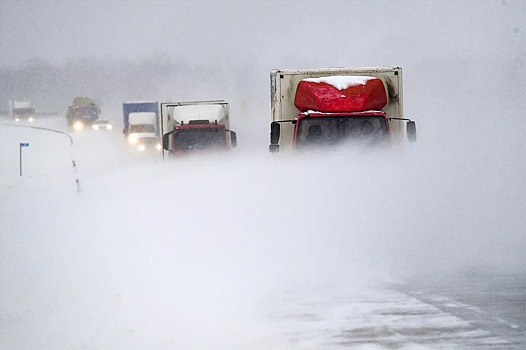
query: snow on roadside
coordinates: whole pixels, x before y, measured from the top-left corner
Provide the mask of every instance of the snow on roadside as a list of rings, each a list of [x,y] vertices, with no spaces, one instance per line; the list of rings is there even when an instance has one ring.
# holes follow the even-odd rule
[[[298,349],[353,347],[368,349],[426,346],[433,348],[455,347],[454,338],[485,336],[456,317],[375,284],[390,267],[439,254],[424,248],[430,243],[414,240],[420,232],[442,229],[435,217],[437,213],[450,214],[450,209],[443,209],[440,195],[430,205],[436,211],[423,211],[424,220],[412,215],[421,209],[418,176],[409,176],[395,161],[380,159],[381,167],[366,155],[337,154],[329,160],[321,156],[270,159],[268,154],[238,157],[234,153],[222,156],[164,161],[131,151],[119,133],[75,133],[73,148],[63,135],[30,129],[0,125],[0,203],[2,210],[0,214],[0,320],[3,332],[0,347],[16,349],[94,348],[227,349],[255,348]],[[29,142],[31,147],[24,149],[24,177],[18,174],[18,143]],[[44,126],[64,128],[62,121],[49,119]],[[431,195],[442,194],[442,188],[426,188]],[[77,170],[72,169],[71,159],[77,160]],[[73,181],[80,178],[80,193]]]

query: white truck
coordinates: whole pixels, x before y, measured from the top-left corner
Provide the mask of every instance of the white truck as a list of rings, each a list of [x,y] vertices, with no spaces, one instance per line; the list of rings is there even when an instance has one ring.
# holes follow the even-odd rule
[[[275,69],[270,71],[271,93],[271,112],[272,116],[269,151],[274,152],[284,150],[363,143],[372,144],[401,144],[406,136],[410,142],[416,141],[416,126],[414,121],[404,118],[403,109],[402,69],[398,67],[373,67],[371,68],[330,68],[308,69]],[[402,125],[406,122],[405,131]]]
[[[35,117],[35,111],[32,105],[31,101],[27,100],[22,101],[16,100],[9,100],[8,113],[9,117],[13,119],[18,122],[22,120],[27,120],[25,121],[33,122]]]
[[[158,135],[158,126],[157,124],[158,120],[156,112],[133,112],[129,114],[128,121],[128,134],[127,132],[128,141],[137,146],[138,151],[143,151],[149,148],[154,148],[159,151],[161,150],[161,146],[160,139]]]
[[[235,132],[229,129],[229,107],[227,102],[223,100],[214,100],[210,101],[196,101],[165,103],[161,103],[161,125],[163,137],[163,149],[170,154],[175,155],[184,155],[198,152],[211,151],[226,150],[237,146],[237,137]]]

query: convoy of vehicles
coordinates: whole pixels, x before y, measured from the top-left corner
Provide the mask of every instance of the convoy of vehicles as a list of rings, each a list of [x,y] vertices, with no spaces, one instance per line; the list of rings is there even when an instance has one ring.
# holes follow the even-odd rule
[[[223,100],[215,100],[211,101],[199,101],[164,103],[161,104],[162,121],[161,125],[163,134],[163,149],[170,154],[175,155],[180,155],[193,154],[197,152],[227,150],[237,146],[237,137],[235,132],[230,130],[229,121],[229,107],[227,102]]]
[[[409,142],[416,142],[416,126],[414,121],[403,117],[403,103],[402,69],[398,67],[373,67],[365,68],[274,69],[270,71],[271,102],[270,151],[316,149],[345,146],[402,145],[406,137]],[[158,103],[154,101],[132,101],[123,103],[123,132],[128,142],[141,151],[148,149],[162,151],[162,155],[183,155],[227,150],[237,146],[237,134],[229,128],[229,104],[223,100]],[[111,121],[99,119],[101,108],[89,97],[75,97],[66,114],[68,126],[73,130],[81,130],[89,125],[94,130],[112,130]],[[32,122],[34,115],[34,109],[29,101],[9,100],[9,116],[17,121],[23,118]]]
[[[297,70],[272,70],[270,74],[271,82],[271,111],[272,115],[270,143],[269,150],[274,153],[280,150],[301,149],[339,146],[344,144],[389,145],[402,144],[404,133],[410,142],[416,141],[416,127],[414,122],[403,117],[402,71],[400,67],[383,67],[381,68],[332,68]],[[405,121],[406,131],[402,128]]]
[[[8,116],[17,122],[22,121],[26,121],[33,122],[35,117],[35,111],[30,100],[8,100]]]
[[[85,97],[74,97],[72,104],[68,108],[66,116],[68,127],[72,130],[77,131],[81,131],[86,127],[90,127],[99,117],[101,111],[99,107],[91,98]]]
[[[147,149],[155,149],[159,151],[161,150],[160,136],[159,131],[159,104],[155,101],[135,101],[123,103],[123,123],[124,125],[123,132],[129,143],[133,144],[139,151],[144,151]]]

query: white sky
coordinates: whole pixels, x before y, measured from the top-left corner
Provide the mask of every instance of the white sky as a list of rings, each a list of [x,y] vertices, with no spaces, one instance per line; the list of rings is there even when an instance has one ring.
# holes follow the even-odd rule
[[[390,65],[416,55],[420,57],[442,56],[454,54],[471,56],[484,55],[500,55],[515,51],[518,46],[524,47],[526,3],[518,0],[472,1],[141,1],[8,1],[0,2],[0,35],[1,49],[0,66],[18,66],[29,58],[38,57],[54,63],[60,63],[72,57],[86,57],[104,59],[133,58],[139,60],[161,54],[184,58],[191,62],[204,63],[214,60],[229,62],[246,61],[255,57],[278,64],[283,58],[293,57],[324,66],[346,66],[361,62],[367,65]]]

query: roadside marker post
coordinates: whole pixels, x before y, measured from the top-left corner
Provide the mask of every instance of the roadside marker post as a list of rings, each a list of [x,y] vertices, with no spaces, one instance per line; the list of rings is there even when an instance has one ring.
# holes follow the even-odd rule
[[[20,143],[19,146],[19,151],[20,167],[20,176],[22,176],[22,148],[25,147],[29,147],[29,143]]]

